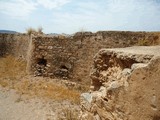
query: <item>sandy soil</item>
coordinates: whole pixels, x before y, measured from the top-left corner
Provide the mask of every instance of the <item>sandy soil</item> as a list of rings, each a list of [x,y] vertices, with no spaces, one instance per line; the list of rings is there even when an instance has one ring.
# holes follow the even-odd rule
[[[0,120],[57,120],[57,116],[60,111],[65,107],[69,107],[72,106],[69,102],[57,103],[59,102],[52,101],[48,101],[37,98],[28,99],[25,95],[21,95],[17,94],[15,90],[11,89],[12,90],[3,89],[5,88],[0,87]]]

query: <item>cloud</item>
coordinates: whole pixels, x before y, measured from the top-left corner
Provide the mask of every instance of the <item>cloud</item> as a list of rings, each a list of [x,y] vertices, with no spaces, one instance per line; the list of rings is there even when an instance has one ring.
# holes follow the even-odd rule
[[[5,15],[1,15],[2,21],[0,23],[8,25],[5,22],[5,18],[9,21],[8,16],[6,17],[6,14],[12,17],[17,19],[13,22],[18,25],[21,24],[16,21],[23,18],[24,28],[28,25],[35,26],[35,27],[40,25],[44,27],[45,32],[55,32],[62,33],[60,32],[72,33],[77,31],[82,28],[89,31],[108,30],[115,30],[144,31],[148,30],[149,31],[160,31],[160,13],[159,15],[160,7],[160,0],[7,0],[0,0],[0,13],[4,13]],[[26,19],[27,17],[32,19]],[[11,19],[11,23],[14,21]]]
[[[82,0],[81,2],[75,3],[77,8],[73,9],[75,10],[70,12],[66,11],[59,12],[54,14],[53,24],[57,25],[62,27],[57,27],[58,31],[62,31],[66,30],[66,32],[75,30],[75,26],[76,27],[78,31],[79,28],[84,28],[87,30],[93,31],[104,30],[123,30],[138,31],[142,31],[146,30],[151,31],[160,30],[160,21],[159,23],[160,17],[160,13],[159,15],[160,7],[160,3],[155,0],[140,0],[142,1],[136,0],[103,0],[99,2],[95,2],[95,0],[91,1],[87,0]]]
[[[63,6],[64,5],[69,2],[71,1],[69,0],[37,0],[37,3],[46,8],[47,9],[51,9]]]
[[[69,2],[71,1],[69,0],[35,0],[37,1],[33,0],[12,0],[4,1],[6,0],[1,0],[0,3],[0,13],[2,13],[12,17],[13,18],[22,19],[26,19],[32,12],[38,8],[38,6],[42,6],[43,8],[50,9],[50,10],[55,8],[60,7],[64,5]]]
[[[4,0],[0,1],[0,12],[4,14],[8,15],[14,18],[20,18],[22,19],[27,17],[32,11],[36,9],[36,4],[29,0],[21,0],[3,1]]]
[[[106,11],[104,12],[104,16],[106,16],[106,20],[104,23],[109,26],[108,27],[120,30],[120,29],[129,30],[154,30],[156,26],[159,26],[160,28],[160,23],[158,22],[160,18],[160,13],[159,15],[160,8],[160,4],[155,1],[157,0],[140,0],[142,1],[136,0],[122,0],[124,1],[118,0],[109,0],[108,4],[107,5]]]

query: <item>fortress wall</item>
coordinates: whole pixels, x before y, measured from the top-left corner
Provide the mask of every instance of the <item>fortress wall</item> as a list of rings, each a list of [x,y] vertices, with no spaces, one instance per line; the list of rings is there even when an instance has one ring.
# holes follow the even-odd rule
[[[25,60],[29,61],[28,67],[30,72],[36,76],[45,76],[65,78],[71,78],[77,81],[84,81],[88,82],[90,69],[93,62],[92,60],[94,56],[100,49],[104,48],[108,48],[125,47],[139,45],[155,45],[160,44],[160,33],[144,32],[140,32],[106,31],[102,31],[97,33],[85,32],[79,32],[72,36],[67,37],[62,35],[53,37],[46,35],[32,36],[32,38],[25,34],[0,34],[0,56],[12,55],[18,58],[22,58]],[[33,47],[33,49],[30,48]]]
[[[89,75],[89,71],[90,71],[94,55],[96,54],[96,52],[103,48],[127,47],[129,46],[140,45],[154,45],[159,44],[159,36],[156,35],[152,33],[140,32],[109,32],[101,31],[103,32],[91,33],[92,32],[77,33],[73,36],[66,37],[64,36],[56,36],[52,37],[46,36],[41,36],[33,37],[32,41],[33,43],[33,51],[31,59],[32,73],[36,76],[46,76],[55,77],[68,78],[72,78],[77,81],[88,81]]]
[[[29,36],[25,34],[7,34],[3,33],[3,35],[1,32],[0,37],[0,56],[11,55],[12,55],[18,58],[22,58],[26,60],[27,56],[28,45],[29,41]]]

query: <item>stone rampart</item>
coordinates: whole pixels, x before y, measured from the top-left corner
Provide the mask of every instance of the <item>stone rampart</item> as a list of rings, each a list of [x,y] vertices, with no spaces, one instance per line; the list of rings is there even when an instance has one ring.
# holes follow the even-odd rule
[[[67,36],[69,37],[61,36],[57,36],[49,37],[45,35],[41,36],[37,36],[32,38],[33,46],[33,54],[31,59],[32,63],[32,73],[36,76],[48,76],[55,77],[68,78],[72,78],[77,81],[88,81],[89,75],[89,71],[91,70],[92,60],[97,51],[98,51],[103,48],[107,48],[124,47],[138,45],[154,45],[159,44],[159,36],[156,34],[144,32],[117,32],[107,31],[109,32],[101,31],[103,32],[91,33],[92,32],[77,33],[73,36]]]
[[[0,56],[11,55],[12,55],[18,58],[22,58],[22,59],[26,60],[27,56],[27,52],[29,43],[29,36],[25,34],[8,34],[4,33],[2,34],[1,32],[0,37]]]

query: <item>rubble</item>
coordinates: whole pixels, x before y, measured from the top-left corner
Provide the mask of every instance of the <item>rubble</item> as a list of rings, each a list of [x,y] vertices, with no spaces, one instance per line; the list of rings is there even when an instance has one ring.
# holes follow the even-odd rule
[[[88,119],[89,120],[154,120],[154,116],[159,116],[158,118],[160,119],[160,105],[158,100],[160,99],[160,73],[159,75],[160,69],[160,56],[159,49],[160,51],[160,46],[154,46],[146,47],[141,47],[118,48],[114,49],[102,49],[95,55],[93,64],[90,76],[92,80],[91,92],[87,93],[83,93],[81,96],[82,116],[82,120]]]

